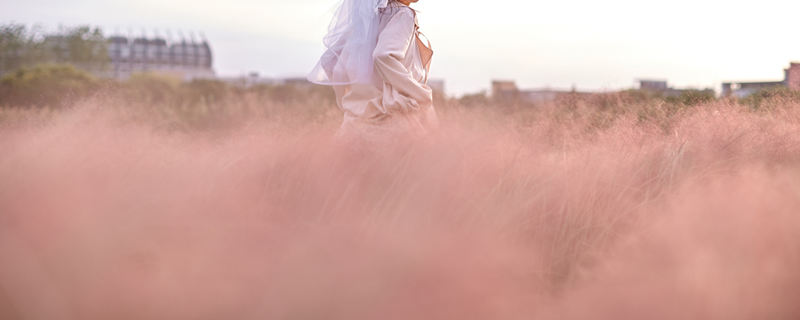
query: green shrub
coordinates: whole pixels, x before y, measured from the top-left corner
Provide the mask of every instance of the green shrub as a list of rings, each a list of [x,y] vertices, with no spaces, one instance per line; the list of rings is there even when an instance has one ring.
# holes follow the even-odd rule
[[[220,103],[229,96],[231,89],[227,83],[217,80],[201,79],[197,79],[181,85],[182,93],[182,99],[184,103],[191,104],[205,103],[210,104]]]
[[[782,105],[788,102],[800,103],[800,92],[784,87],[775,87],[773,88],[763,89],[741,100],[741,103],[755,110],[767,108],[777,103]]]
[[[87,26],[69,27],[60,27],[56,33],[45,33],[40,27],[29,27],[15,23],[2,23],[0,27],[0,73],[6,72],[24,67],[30,67],[38,64],[53,63],[67,63],[78,66],[87,70],[100,71],[106,69],[110,60],[108,53],[108,45],[101,29]]]
[[[481,91],[481,92],[473,94],[467,94],[458,99],[458,102],[462,105],[468,107],[483,107],[490,106],[491,102],[485,91]]]
[[[89,74],[70,65],[52,64],[44,64],[31,67],[23,67],[0,78],[0,104],[15,106],[64,106],[78,99],[84,98],[93,93],[99,88],[99,81]]]
[[[253,93],[266,100],[284,104],[313,103],[335,103],[336,99],[335,93],[331,87],[305,83],[286,83],[288,84],[270,85],[258,85],[247,89],[248,92]]]
[[[122,83],[121,87],[124,95],[129,99],[149,104],[156,103],[175,103],[178,91],[181,84],[181,80],[172,76],[156,73],[145,72],[133,74],[128,80]]]
[[[666,101],[670,103],[679,104],[687,106],[693,106],[708,103],[714,101],[716,98],[716,93],[712,90],[685,90],[678,95],[666,98]]]
[[[630,89],[619,92],[624,98],[627,102],[638,103],[647,103],[655,101],[661,101],[665,100],[664,93],[659,91],[648,90],[638,89]]]

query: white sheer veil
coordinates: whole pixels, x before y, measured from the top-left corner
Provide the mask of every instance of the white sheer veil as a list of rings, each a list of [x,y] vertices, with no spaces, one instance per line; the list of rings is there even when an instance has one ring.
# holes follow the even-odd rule
[[[313,83],[332,86],[349,85],[359,83],[373,83],[374,72],[373,52],[377,44],[379,23],[379,11],[388,6],[389,0],[342,0],[329,26],[327,35],[323,39],[324,44],[327,49],[317,64],[308,76],[308,80]]]

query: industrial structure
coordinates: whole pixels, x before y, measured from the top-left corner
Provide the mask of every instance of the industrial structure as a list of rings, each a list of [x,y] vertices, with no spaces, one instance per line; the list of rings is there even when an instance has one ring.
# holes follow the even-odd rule
[[[446,89],[445,80],[443,79],[429,79],[428,82],[428,86],[432,89],[434,96],[443,98],[446,97]]]
[[[661,92],[670,90],[667,80],[664,80],[639,79],[639,90],[652,91]]]
[[[213,56],[209,43],[205,40],[199,41],[183,39],[173,42],[169,42],[165,39],[159,38],[113,36],[108,38],[108,51],[110,59],[110,66],[104,75],[117,79],[128,79],[132,74],[144,72],[154,72],[172,75],[187,81],[196,79],[215,78],[215,73],[213,67]]]
[[[90,49],[91,53],[87,53],[83,48],[75,48],[70,43],[70,39],[62,35],[52,35],[45,37],[43,44],[55,55],[55,62],[64,63],[71,63],[100,77],[112,78],[120,80],[125,80],[135,73],[150,72],[165,74],[188,81],[195,79],[215,78],[216,74],[213,68],[213,57],[210,45],[206,40],[182,39],[172,42],[160,37],[149,38],[142,36],[136,37],[112,36],[105,39],[107,52],[107,64],[101,61],[105,54],[101,52],[99,46]]]
[[[492,84],[491,97],[495,102],[507,104],[523,103],[526,104],[536,104],[552,102],[562,97],[568,96],[572,97],[589,95],[590,93],[584,92],[580,92],[575,89],[565,90],[560,90],[547,88],[541,89],[519,89],[514,81],[502,80],[494,80]],[[679,89],[671,87],[666,80],[644,80],[638,80],[640,90],[665,97],[678,97],[685,93],[698,92],[711,94],[715,94],[713,89]]]
[[[714,95],[716,94],[713,89],[708,88],[704,89],[679,89],[671,87],[666,80],[643,79],[639,79],[639,90],[643,91],[657,94],[664,97],[676,97],[680,96],[685,93],[690,92],[695,92],[699,91]]]
[[[554,101],[560,96],[568,94],[581,94],[574,89],[570,90],[556,90],[547,88],[543,89],[530,89],[520,90],[514,81],[504,80],[494,80],[492,83],[492,88],[491,95],[493,100],[500,103],[527,103],[534,104]]]
[[[765,89],[785,87],[794,90],[800,90],[800,63],[792,62],[788,68],[784,69],[784,79],[781,81],[744,82],[724,82],[722,85],[722,96],[727,97],[734,97],[743,98]]]

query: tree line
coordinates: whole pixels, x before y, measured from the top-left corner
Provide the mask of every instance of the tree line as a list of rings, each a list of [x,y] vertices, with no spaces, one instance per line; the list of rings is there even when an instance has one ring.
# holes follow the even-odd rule
[[[40,26],[29,27],[25,25],[12,23],[0,25],[0,75],[25,67],[30,67],[35,65],[53,63],[70,64],[82,69],[91,70],[101,70],[107,67],[110,61],[107,42],[101,29],[97,27],[84,26],[70,27],[61,27],[55,32],[45,32]]]

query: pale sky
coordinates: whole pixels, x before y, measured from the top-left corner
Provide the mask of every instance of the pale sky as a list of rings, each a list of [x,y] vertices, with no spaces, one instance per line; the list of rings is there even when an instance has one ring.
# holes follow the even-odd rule
[[[486,89],[493,78],[516,80],[522,88],[569,88],[573,86],[583,90],[609,90],[632,87],[636,78],[668,79],[675,86],[718,87],[722,80],[782,80],[782,70],[792,61],[800,61],[800,26],[800,1],[762,0],[758,1],[676,0],[663,2],[622,0],[523,1],[519,0],[461,1],[421,0],[413,6],[419,10],[421,29],[432,41],[435,53],[431,77],[446,79],[449,94],[458,94]],[[107,33],[159,34],[195,31],[204,33],[212,45],[217,73],[227,77],[254,71],[268,77],[304,76],[313,66],[323,49],[321,40],[337,0],[238,0],[216,1],[164,0],[115,1],[87,0],[0,0],[0,23],[40,24],[49,29],[62,25],[90,24],[103,27]]]

